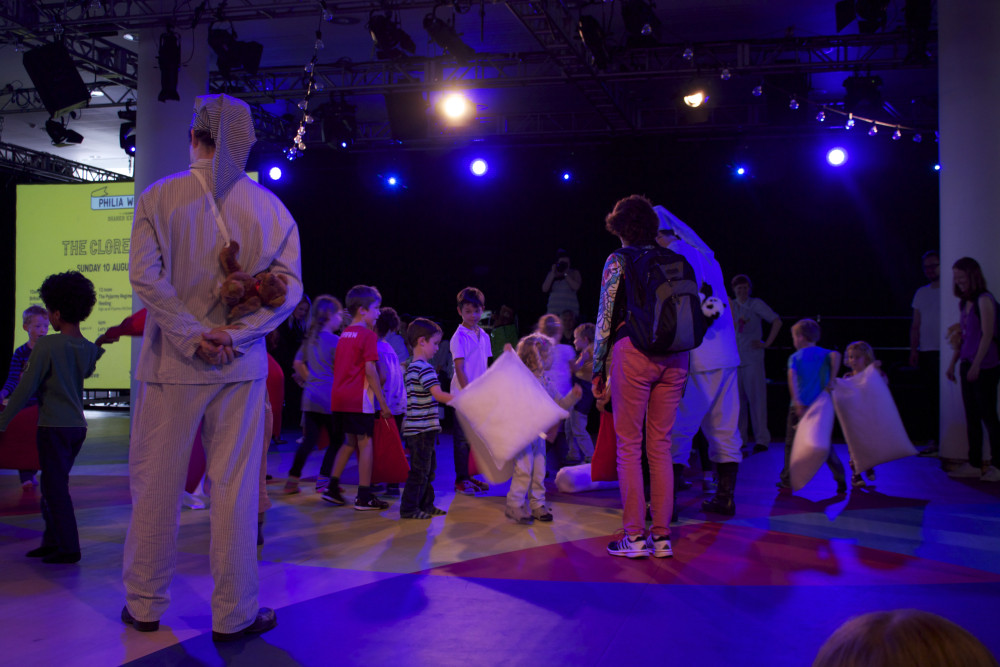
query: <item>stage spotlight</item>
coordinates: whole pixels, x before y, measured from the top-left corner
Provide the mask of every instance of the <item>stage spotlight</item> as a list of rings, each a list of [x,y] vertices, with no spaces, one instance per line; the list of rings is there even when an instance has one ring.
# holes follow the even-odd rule
[[[696,90],[684,96],[683,100],[686,105],[693,108],[697,108],[710,98],[703,90]]]
[[[845,149],[838,147],[830,150],[827,154],[827,160],[830,165],[838,167],[844,164],[848,160],[848,155]]]
[[[415,53],[416,47],[412,37],[402,29],[399,23],[390,12],[378,13],[374,10],[370,13],[367,27],[376,49],[376,59],[396,59],[404,56],[404,51],[410,54]]]
[[[126,110],[117,112],[119,119],[124,121],[120,126],[120,146],[128,156],[133,156],[136,152],[136,111],[131,108],[131,102],[126,102]]]
[[[269,178],[273,181],[277,181],[281,179],[282,175],[282,172],[280,168],[276,166],[271,167],[268,173]]]
[[[472,113],[473,105],[465,95],[461,93],[451,93],[442,98],[439,107],[442,114],[448,119],[452,121],[459,121],[466,120]]]
[[[216,29],[210,29],[208,40],[211,47],[217,56],[217,64],[219,72],[224,76],[229,77],[234,70],[241,70],[253,75],[257,74],[262,56],[263,46],[257,42],[245,42],[237,41],[237,35],[235,29],[231,27],[230,30]]]
[[[436,17],[437,6],[433,11],[425,16],[423,20],[423,26],[433,42],[458,61],[460,65],[465,66],[475,55],[475,50],[470,47],[463,42],[454,28],[454,18],[451,24]]]
[[[593,65],[597,70],[606,70],[611,58],[607,47],[603,29],[597,19],[589,15],[582,15],[578,23],[578,33],[586,49],[590,52]]]
[[[742,166],[737,166],[735,169],[735,174],[738,176],[744,176],[746,173],[746,168]]]
[[[470,171],[476,176],[481,176],[485,175],[488,170],[488,165],[486,161],[480,158],[477,158],[471,162],[470,167]]]
[[[61,147],[80,144],[83,140],[83,136],[74,131],[67,128],[64,123],[55,121],[54,119],[48,119],[45,124],[45,128],[54,146]]]
[[[561,176],[561,177],[563,181],[567,181],[571,180],[571,174],[568,172],[564,172]]]
[[[883,83],[881,77],[869,75],[866,76],[851,76],[844,80],[843,85],[846,91],[844,102],[844,110],[849,113],[853,113],[861,104],[866,103],[874,109],[879,109],[883,106],[880,88]]]
[[[661,24],[652,7],[646,0],[622,0],[621,5],[621,13],[625,29],[627,33],[626,46],[630,48],[639,48],[655,46],[658,42],[658,36]]]
[[[357,133],[356,106],[347,103],[345,99],[335,100],[331,92],[331,103],[322,106],[318,113],[322,116],[321,130],[323,142],[329,147],[345,149],[350,147],[355,141]]]
[[[178,84],[178,75],[181,62],[181,49],[180,36],[169,28],[160,36],[157,60],[161,74],[161,90],[157,99],[161,102],[168,100],[181,101],[177,90]]]
[[[932,168],[936,171],[940,171],[941,169],[941,168],[940,164],[935,164]]]

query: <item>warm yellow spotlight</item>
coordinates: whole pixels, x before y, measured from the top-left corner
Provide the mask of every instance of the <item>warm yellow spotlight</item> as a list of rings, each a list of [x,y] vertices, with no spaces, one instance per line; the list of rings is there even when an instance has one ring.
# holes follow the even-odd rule
[[[472,104],[462,93],[451,93],[444,97],[440,105],[442,113],[449,119],[454,121],[463,119],[470,115],[472,111]]]
[[[683,97],[684,102],[688,107],[696,108],[702,105],[709,97],[702,91],[697,91]]]

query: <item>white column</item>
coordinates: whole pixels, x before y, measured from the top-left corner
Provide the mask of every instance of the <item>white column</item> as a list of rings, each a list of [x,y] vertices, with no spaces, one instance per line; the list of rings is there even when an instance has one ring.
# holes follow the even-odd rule
[[[139,75],[137,109],[135,176],[135,191],[136,197],[151,184],[162,177],[185,170],[190,162],[187,134],[193,114],[194,98],[208,93],[208,78],[210,63],[210,48],[207,41],[208,25],[203,24],[194,29],[174,28],[181,38],[181,65],[178,76],[178,92],[181,100],[160,102],[158,98],[161,88],[161,74],[157,59],[160,35],[165,32],[165,27],[139,31]],[[131,369],[134,373],[141,341],[137,339],[133,341]],[[133,311],[141,309],[143,304],[133,294]],[[134,396],[136,384],[133,378],[131,388]],[[168,11],[174,4],[164,3]]]
[[[1000,293],[1000,186],[1000,61],[995,47],[1000,41],[1000,3],[995,0],[962,0],[937,3],[939,34],[940,197],[941,283],[941,340],[948,326],[958,321],[958,302],[952,291],[952,266],[959,257],[970,256],[982,265],[990,292]],[[959,388],[942,377],[951,355],[948,346],[943,346],[941,358],[941,430],[940,453],[943,458],[966,459],[968,446]]]

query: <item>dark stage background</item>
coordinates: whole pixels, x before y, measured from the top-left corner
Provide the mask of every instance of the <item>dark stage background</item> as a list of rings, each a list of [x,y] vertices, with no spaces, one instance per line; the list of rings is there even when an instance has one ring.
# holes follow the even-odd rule
[[[938,186],[935,145],[838,134],[850,155],[849,164],[836,170],[824,161],[833,140],[816,138],[694,142],[654,139],[565,149],[553,147],[514,147],[423,153],[313,154],[292,164],[282,164],[286,174],[277,184],[264,180],[286,203],[301,226],[305,286],[310,296],[327,291],[341,298],[353,283],[375,284],[382,292],[385,304],[406,312],[456,321],[453,297],[468,283],[484,289],[488,307],[513,306],[524,329],[545,309],[546,297],[539,289],[559,247],[566,247],[584,278],[580,297],[585,319],[594,319],[603,261],[618,241],[603,229],[603,218],[619,198],[637,192],[668,208],[694,228],[715,251],[726,274],[749,273],[757,294],[783,315],[909,315],[912,293],[923,281],[919,255],[938,245]],[[472,177],[467,166],[476,155],[486,158],[491,168],[482,179]],[[405,188],[387,190],[380,177],[397,174]],[[740,179],[732,171],[737,163],[746,165],[749,173]],[[569,182],[560,180],[564,170],[573,174]]]
[[[546,297],[539,289],[559,247],[566,247],[584,278],[580,296],[584,319],[593,321],[603,261],[617,241],[603,229],[603,217],[620,197],[637,192],[668,208],[694,228],[715,251],[726,274],[749,273],[757,294],[784,316],[908,316],[913,292],[922,282],[920,253],[938,246],[937,144],[890,140],[887,132],[873,138],[858,130],[814,137],[684,141],[661,137],[564,148],[475,145],[474,149],[353,153],[312,150],[294,163],[257,154],[251,166],[261,169],[263,182],[280,196],[298,221],[302,240],[304,281],[308,295],[330,293],[340,298],[357,282],[377,285],[387,304],[402,312],[433,317],[449,329],[456,325],[455,295],[464,285],[476,285],[485,291],[488,309],[511,304],[524,331],[544,310]],[[6,288],[2,290],[0,345],[11,350],[15,177],[7,174],[0,208]],[[837,170],[826,163],[825,152],[834,145],[844,145],[851,158]],[[467,166],[478,155],[490,162],[486,177],[473,178]],[[262,175],[275,163],[286,173],[277,183]],[[898,345],[906,347],[908,322],[898,321]],[[394,191],[383,184],[387,175],[396,174],[401,184]],[[736,164],[746,165],[747,176],[734,176]],[[787,327],[778,343],[789,345]],[[565,170],[573,175],[567,183],[560,178]]]

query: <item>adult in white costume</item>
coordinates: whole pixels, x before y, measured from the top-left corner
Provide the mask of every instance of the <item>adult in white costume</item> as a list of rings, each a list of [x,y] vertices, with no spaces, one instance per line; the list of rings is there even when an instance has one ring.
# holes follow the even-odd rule
[[[721,268],[712,251],[693,230],[662,206],[655,206],[655,210],[660,218],[659,244],[684,256],[693,266],[700,287],[709,286],[713,295],[723,303],[720,314],[709,326],[702,344],[691,352],[688,379],[672,432],[672,458],[675,465],[687,465],[694,436],[700,428],[708,440],[710,460],[716,464],[718,479],[717,493],[701,505],[704,511],[730,516],[735,514],[734,493],[739,464],[742,459],[739,429],[739,397],[737,371],[740,362],[732,318],[729,313],[729,300]]]
[[[249,106],[224,94],[197,98],[190,136],[192,162],[190,169],[156,181],[137,200],[131,240],[130,278],[134,291],[148,309],[143,341],[135,373],[141,384],[135,397],[129,459],[132,514],[126,539],[123,568],[126,602],[121,619],[139,631],[154,632],[170,601],[169,588],[176,562],[180,501],[195,433],[200,423],[208,476],[212,481],[210,566],[215,585],[211,596],[213,640],[226,641],[267,631],[277,625],[273,610],[257,607],[258,575],[256,548],[259,472],[263,451],[264,401],[267,363],[264,335],[284,321],[302,298],[299,235],[294,220],[276,196],[247,177],[243,169],[255,138]],[[230,240],[239,244],[239,262],[251,276],[269,270],[286,279],[288,290],[283,306],[263,308],[227,325],[227,309],[218,296],[223,274],[218,254]]]

